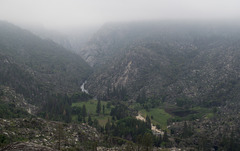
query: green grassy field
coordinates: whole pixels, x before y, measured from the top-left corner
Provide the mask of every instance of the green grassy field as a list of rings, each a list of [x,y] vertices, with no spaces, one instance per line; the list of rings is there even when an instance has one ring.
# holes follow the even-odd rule
[[[161,128],[165,129],[167,126],[167,120],[172,117],[172,116],[164,111],[164,109],[157,108],[153,108],[152,110],[151,108],[149,112],[148,112],[145,110],[140,110],[140,114],[146,118],[147,115],[151,117],[152,116],[153,116],[152,123],[156,125],[157,124],[158,124],[162,127]]]
[[[154,125],[155,125],[159,124],[163,130],[167,128],[167,121],[168,119],[172,119],[174,121],[179,121],[199,119],[203,117],[208,118],[212,118],[214,115],[211,109],[199,107],[195,107],[188,110],[193,111],[195,111],[193,113],[185,115],[186,116],[178,116],[173,114],[172,112],[175,111],[185,111],[185,110],[175,106],[172,106],[167,105],[157,108],[153,108],[148,111],[150,112],[148,112],[144,109],[143,109],[139,111],[142,116],[146,118],[147,115],[154,117],[151,120]],[[109,103],[105,101],[101,101],[101,106],[105,105],[105,114],[103,114],[103,110],[101,108],[101,112],[98,116],[97,112],[96,114],[97,100],[88,100],[90,101],[73,103],[71,107],[81,107],[85,104],[87,110],[87,114],[92,116],[92,120],[96,119],[98,120],[100,125],[104,127],[107,122],[109,118],[111,120],[110,112],[113,107],[114,106],[110,106],[110,108],[107,108],[107,103]],[[77,121],[77,115],[73,115],[72,118],[73,121]],[[167,110],[165,112],[165,109],[169,109]]]
[[[203,117],[208,118],[212,118],[214,115],[212,111],[212,109],[200,107],[195,107],[188,110],[191,111],[195,111],[191,114],[189,114],[185,116],[173,116],[173,120],[176,121],[189,121],[197,119],[201,119]],[[178,110],[180,109],[175,109]],[[181,110],[183,110],[182,108]]]
[[[98,115],[96,112],[97,102],[99,101],[95,100],[91,100],[84,102],[80,102],[74,103],[73,102],[72,107],[81,107],[85,104],[88,116],[89,115],[91,115],[92,119],[92,120],[96,119],[98,120],[100,125],[103,126],[107,123],[109,117],[110,120],[112,117],[110,115],[111,110],[112,106],[109,108],[107,108],[107,102],[105,101],[101,101],[101,106],[105,105],[105,112],[103,115],[103,110],[101,107],[101,113]],[[77,115],[73,115],[72,118],[73,121],[77,121]]]
[[[147,115],[151,117],[152,115],[153,117],[153,119],[151,119],[152,123],[156,125],[157,124],[159,124],[160,125],[162,129],[166,129],[167,125],[167,121],[168,119],[172,119],[174,121],[181,121],[190,120],[199,119],[203,117],[207,118],[211,118],[215,115],[214,114],[212,111],[212,109],[199,107],[195,107],[188,110],[193,111],[195,111],[191,114],[189,114],[185,116],[177,116],[173,114],[169,113],[167,113],[164,109],[164,107],[160,107],[162,108],[154,108],[149,110],[151,111],[148,112],[144,109],[140,110],[140,114],[146,118]],[[179,107],[173,106],[171,106],[171,108],[173,111],[180,110]],[[166,107],[169,108],[169,106]]]

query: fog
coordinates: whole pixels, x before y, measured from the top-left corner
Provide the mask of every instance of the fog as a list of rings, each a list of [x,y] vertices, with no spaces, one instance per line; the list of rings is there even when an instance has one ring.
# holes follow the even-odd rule
[[[70,28],[101,25],[107,22],[120,22],[127,21],[150,20],[226,20],[236,20],[240,19],[240,1],[236,0],[0,0],[0,19],[18,24],[26,24],[42,26],[49,29],[55,29]]]

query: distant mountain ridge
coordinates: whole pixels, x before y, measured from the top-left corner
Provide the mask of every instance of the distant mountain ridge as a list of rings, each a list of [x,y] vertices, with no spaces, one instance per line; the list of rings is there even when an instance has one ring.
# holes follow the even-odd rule
[[[238,24],[218,23],[205,23],[189,22],[185,23],[175,22],[156,22],[152,23],[142,22],[137,23],[115,24],[104,26],[92,39],[84,51],[86,52],[83,57],[87,61],[95,68],[95,72],[90,78],[86,86],[90,93],[98,96],[106,95],[108,89],[124,86],[127,90],[130,99],[135,99],[140,93],[145,92],[150,97],[155,97],[170,101],[174,101],[178,98],[186,98],[200,102],[205,102],[218,100],[220,102],[228,100],[236,100],[239,96],[237,92],[240,87],[239,79],[240,71],[239,65],[240,55],[240,32]]]

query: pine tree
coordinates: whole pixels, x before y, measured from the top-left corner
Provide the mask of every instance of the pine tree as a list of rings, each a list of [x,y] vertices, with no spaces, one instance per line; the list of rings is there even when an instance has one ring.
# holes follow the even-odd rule
[[[141,150],[140,149],[140,147],[142,144],[143,138],[142,140],[142,135],[138,135],[136,139],[137,147],[137,151]]]
[[[146,120],[146,124],[147,128],[151,129],[151,121],[148,115],[147,114]]]
[[[167,133],[167,131],[165,129],[163,136],[163,140],[164,142],[168,142],[169,141]]]
[[[90,115],[89,114],[88,121],[88,125],[92,126],[93,122]]]
[[[162,142],[162,136],[160,135],[156,137],[156,139],[155,146],[160,147]]]
[[[99,123],[97,119],[94,119],[93,124],[96,128],[97,127],[99,126]]]
[[[186,122],[185,120],[184,125],[182,137],[184,138],[188,137],[188,127]]]
[[[105,126],[105,130],[108,135],[109,133],[111,128],[111,124],[109,119],[108,117],[108,121]]]
[[[111,106],[111,103],[109,101],[107,104],[107,105],[108,110]]]
[[[79,114],[78,117],[78,121],[81,122],[82,122],[83,118],[82,119],[82,114]]]
[[[150,151],[152,149],[153,143],[153,139],[152,134],[148,133],[146,133],[143,135],[142,142],[145,147],[146,151]]]
[[[101,103],[99,99],[98,101],[96,111],[96,113],[100,114],[101,110]]]
[[[184,124],[182,136],[184,138],[190,137],[192,134],[192,128],[190,126],[189,127],[185,121]]]
[[[103,105],[102,109],[103,107],[103,116],[105,113],[105,105]]]
[[[64,136],[63,125],[59,123],[57,126],[56,131],[56,135],[55,135],[57,139],[57,144],[58,150],[61,150],[61,142],[64,138]]]
[[[82,114],[83,122],[86,122],[85,117],[86,119],[87,113],[85,103],[82,108]]]

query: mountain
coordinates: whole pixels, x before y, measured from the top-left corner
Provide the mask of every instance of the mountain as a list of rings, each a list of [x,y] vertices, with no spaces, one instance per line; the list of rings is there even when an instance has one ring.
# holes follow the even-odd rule
[[[45,27],[37,25],[21,25],[22,28],[27,30],[42,38],[42,39],[46,39],[51,40],[69,50],[76,53],[80,53],[82,49],[89,40],[91,36],[95,33],[98,28],[98,27],[93,26],[83,27],[77,27],[69,29],[56,30],[46,29]]]
[[[85,47],[81,50],[80,54],[91,66],[96,67],[94,66],[99,67],[107,63],[108,61],[106,60],[111,60],[111,58],[115,56],[120,52],[124,51],[126,46],[133,44],[137,39],[138,41],[138,37],[142,37],[146,36],[146,31],[142,31],[142,29],[137,27],[135,29],[135,24],[113,23],[108,23],[104,25],[92,36],[92,37],[88,42]]]
[[[46,100],[47,95],[51,94],[62,93],[68,93],[81,92],[80,86],[91,73],[91,69],[89,65],[79,56],[74,53],[68,51],[64,48],[53,42],[49,40],[44,40],[27,31],[9,23],[1,21],[0,24],[0,60],[1,64],[0,69],[0,84],[6,86],[13,88],[16,92],[23,95],[25,99],[32,103],[40,103]]]
[[[129,99],[135,99],[141,94],[146,93],[148,98],[159,98],[163,100],[176,102],[176,99],[185,98],[199,103],[216,104],[221,104],[228,100],[238,100],[239,94],[237,93],[240,87],[239,79],[240,67],[239,69],[240,49],[239,23],[227,23],[219,22],[211,23],[189,22],[165,22],[139,22],[122,24],[107,24],[94,36],[85,49],[83,57],[88,63],[94,67],[95,73],[89,78],[86,86],[89,92],[97,96],[108,95],[109,90],[112,91],[117,88],[125,87]]]
[[[5,22],[0,22],[0,140],[0,149],[5,150],[122,150],[156,150],[160,149],[173,150],[239,150],[240,118],[240,103],[239,99],[240,79],[240,27],[238,22],[225,23],[221,22],[196,22],[161,21],[155,22],[107,23],[97,32],[80,52],[83,59],[77,54],[65,49],[66,45],[61,42],[62,47],[51,40],[42,39],[30,32]],[[91,98],[96,95],[97,100]],[[91,94],[84,93],[81,89]]]

